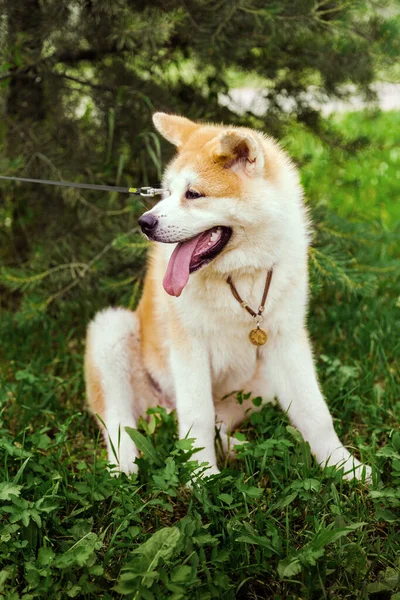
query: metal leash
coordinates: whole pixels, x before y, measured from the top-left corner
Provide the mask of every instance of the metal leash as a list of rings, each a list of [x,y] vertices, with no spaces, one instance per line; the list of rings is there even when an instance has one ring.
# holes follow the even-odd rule
[[[148,186],[136,188],[134,187],[129,187],[113,186],[93,184],[80,183],[60,181],[45,180],[19,177],[0,176],[0,179],[7,180],[50,185],[69,187],[71,188],[86,189],[101,191],[124,193],[146,197],[153,197],[162,194],[164,190],[161,188],[156,188]]]

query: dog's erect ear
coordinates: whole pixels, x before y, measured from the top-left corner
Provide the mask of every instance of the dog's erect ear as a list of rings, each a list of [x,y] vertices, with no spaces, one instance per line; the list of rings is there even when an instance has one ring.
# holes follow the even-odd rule
[[[261,172],[264,166],[264,155],[262,147],[258,140],[249,133],[233,129],[225,131],[218,136],[216,148],[214,151],[214,159],[226,168],[230,168],[234,167],[241,168],[249,175],[255,175]]]
[[[180,148],[195,130],[200,126],[184,117],[158,112],[153,115],[153,123],[162,136],[170,142]]]

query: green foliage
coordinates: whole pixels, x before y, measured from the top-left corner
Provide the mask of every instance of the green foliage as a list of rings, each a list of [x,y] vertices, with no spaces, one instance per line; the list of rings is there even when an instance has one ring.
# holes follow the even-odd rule
[[[400,154],[397,153],[397,138],[391,132],[397,130],[398,113],[373,115],[373,127],[368,120],[369,129],[368,148],[356,154],[327,146],[302,126],[293,126],[281,142],[300,164],[314,226],[310,262],[313,292],[317,293],[326,285],[332,290],[365,296],[375,292],[381,280],[390,276],[394,283],[399,275],[398,212],[396,203],[386,200],[397,193]],[[142,208],[135,198],[125,206],[115,210],[111,207],[102,209],[95,219],[89,219],[87,228],[83,230],[80,223],[76,223],[76,233],[62,236],[62,246],[53,246],[50,254],[46,248],[49,240],[38,238],[34,244],[36,252],[27,265],[0,267],[0,284],[10,295],[3,295],[5,303],[7,298],[28,318],[37,318],[39,314],[67,302],[70,307],[72,302],[77,310],[92,310],[114,302],[134,309],[140,297],[144,258],[149,244],[139,235],[136,220]],[[339,132],[350,143],[360,124],[360,116],[355,115],[331,122],[330,128]],[[347,181],[345,187],[338,185],[332,188],[332,182],[345,164]],[[371,191],[368,176],[380,168],[379,187]],[[366,211],[375,219],[368,222],[359,220]],[[357,195],[357,204],[366,208],[354,211],[354,199]],[[382,250],[378,256],[374,250],[378,245]],[[78,242],[73,241],[75,234],[80,238]],[[91,307],[86,301],[91,297]],[[97,237],[93,238],[93,226]]]
[[[336,598],[374,598],[375,591],[390,590],[394,594],[399,591],[399,582],[396,578],[397,528],[394,518],[387,519],[378,511],[389,502],[394,517],[399,506],[398,433],[378,453],[373,489],[343,482],[340,472],[328,467],[323,473],[311,459],[308,448],[276,408],[269,406],[251,417],[247,434],[248,442],[239,447],[237,461],[215,478],[192,479],[191,490],[184,487],[197,465],[186,460],[192,441],[177,441],[174,418],[162,409],[152,409],[156,424],[152,433],[139,432],[144,447],[140,476],[114,478],[108,473],[103,455],[90,439],[77,435],[90,424],[87,416],[68,411],[73,417],[55,425],[51,412],[38,416],[42,425],[9,435],[14,415],[12,407],[5,414],[10,424],[2,423],[2,478],[0,516],[1,591],[7,597],[24,598],[113,597],[144,598],[243,598],[262,597],[314,598],[316,594],[331,594]],[[157,448],[158,460],[154,458],[149,448]],[[11,381],[3,389],[14,391]]]

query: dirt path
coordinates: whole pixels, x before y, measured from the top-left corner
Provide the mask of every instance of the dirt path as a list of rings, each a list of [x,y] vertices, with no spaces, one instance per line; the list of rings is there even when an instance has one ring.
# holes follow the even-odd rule
[[[263,89],[247,88],[233,88],[229,95],[221,95],[220,99],[221,103],[237,113],[241,114],[247,111],[251,111],[257,115],[263,115],[268,106],[268,102],[263,96]],[[321,110],[323,115],[328,115],[335,112],[339,113],[360,110],[368,105],[373,107],[374,103],[367,103],[361,96],[354,93],[349,99],[341,100],[335,100],[329,99],[320,94],[317,88],[313,89],[311,88],[304,95],[304,99],[317,109]],[[392,83],[380,83],[375,84],[374,88],[377,93],[377,104],[383,111],[400,109],[400,84]],[[283,111],[290,111],[294,106],[294,102],[289,98],[281,97],[280,101]],[[351,85],[348,89],[351,93]]]

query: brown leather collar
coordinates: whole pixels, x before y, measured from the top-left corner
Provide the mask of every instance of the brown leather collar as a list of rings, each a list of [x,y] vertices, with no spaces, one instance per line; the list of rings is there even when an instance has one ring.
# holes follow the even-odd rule
[[[261,317],[265,307],[265,303],[267,298],[271,282],[273,271],[271,268],[267,273],[267,277],[261,302],[257,313],[249,306],[248,306],[246,302],[242,300],[232,280],[231,276],[227,277],[227,282],[229,285],[232,293],[234,297],[249,314],[254,318]]]

